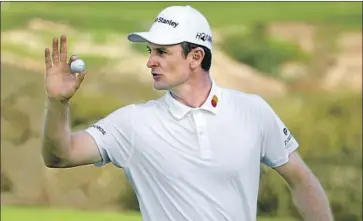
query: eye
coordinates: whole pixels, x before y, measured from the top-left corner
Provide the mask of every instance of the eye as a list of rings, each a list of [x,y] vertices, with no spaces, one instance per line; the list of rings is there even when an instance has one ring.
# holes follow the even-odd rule
[[[150,55],[154,49],[156,53],[158,56],[161,56],[167,53],[167,51],[163,48],[158,48],[152,49],[148,47],[147,46],[147,50]]]
[[[158,55],[162,55],[166,53],[163,49],[158,49],[160,48],[156,49],[156,51]]]

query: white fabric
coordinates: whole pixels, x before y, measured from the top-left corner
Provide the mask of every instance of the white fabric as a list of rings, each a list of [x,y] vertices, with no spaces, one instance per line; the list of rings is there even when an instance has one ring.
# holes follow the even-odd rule
[[[212,34],[210,26],[206,18],[198,11],[190,6],[170,6],[161,11],[154,20],[153,24],[148,32],[140,32],[132,33],[128,35],[128,39],[133,42],[151,42],[155,44],[162,45],[171,45],[180,43],[184,41],[204,46],[212,50]]]
[[[224,88],[219,87],[213,83],[212,89],[208,98],[201,108],[190,108],[177,101],[168,93],[160,99],[141,104],[131,105],[119,109],[98,122],[87,130],[97,143],[103,160],[100,165],[110,162],[119,167],[123,167],[134,188],[138,198],[142,215],[144,221],[255,221],[259,183],[260,169],[260,161],[271,167],[278,167],[288,162],[288,155],[296,149],[298,144],[272,109],[261,97]],[[218,99],[216,107],[212,106],[212,101],[214,94]]]

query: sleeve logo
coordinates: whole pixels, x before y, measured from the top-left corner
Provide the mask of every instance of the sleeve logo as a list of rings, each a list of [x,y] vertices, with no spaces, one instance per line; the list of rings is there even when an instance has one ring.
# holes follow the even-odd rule
[[[291,134],[288,133],[288,129],[286,127],[285,129],[284,127],[283,132],[285,135],[286,136],[288,136],[286,140],[284,142],[285,146],[287,146],[291,140],[292,138]]]
[[[106,134],[106,132],[103,128],[98,125],[92,125],[92,127],[96,128],[98,130],[104,135]]]
[[[287,128],[285,128],[284,127],[283,132],[286,136],[288,133],[288,132]]]

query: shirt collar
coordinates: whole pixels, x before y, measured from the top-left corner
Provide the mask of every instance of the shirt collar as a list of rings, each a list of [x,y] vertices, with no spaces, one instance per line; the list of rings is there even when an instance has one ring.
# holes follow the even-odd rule
[[[220,95],[220,89],[212,79],[212,86],[209,94],[206,100],[201,107],[197,108],[193,108],[186,105],[177,100],[173,97],[172,96],[169,91],[166,93],[165,97],[165,101],[169,110],[173,116],[179,120],[183,118],[187,113],[193,110],[196,110],[201,109],[210,112],[216,115],[220,105],[219,103]]]

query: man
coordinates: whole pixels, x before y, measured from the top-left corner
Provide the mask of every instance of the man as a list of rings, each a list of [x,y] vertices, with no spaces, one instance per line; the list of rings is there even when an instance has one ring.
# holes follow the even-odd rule
[[[240,92],[218,86],[211,78],[209,74],[212,53],[212,34],[207,20],[201,13],[189,6],[172,6],[160,11],[149,32],[133,33],[128,36],[129,40],[135,42],[146,42],[150,55],[147,65],[154,80],[154,89],[168,91],[162,98],[142,104],[132,104],[118,109],[84,131],[71,133],[68,121],[69,113],[69,101],[84,79],[86,72],[75,75],[71,73],[67,59],[66,36],[61,36],[59,53],[57,37],[53,41],[52,57],[49,49],[45,49],[47,105],[45,119],[42,154],[46,166],[54,168],[72,167],[89,164],[102,165],[111,163],[123,169],[132,183],[138,198],[142,215],[144,221],[254,221],[256,217],[260,161],[273,168],[288,182],[297,207],[306,221],[331,221],[332,217],[327,198],[319,182],[301,159],[296,151],[298,143],[272,109],[260,96]],[[77,56],[72,56],[69,62],[76,60]]]

